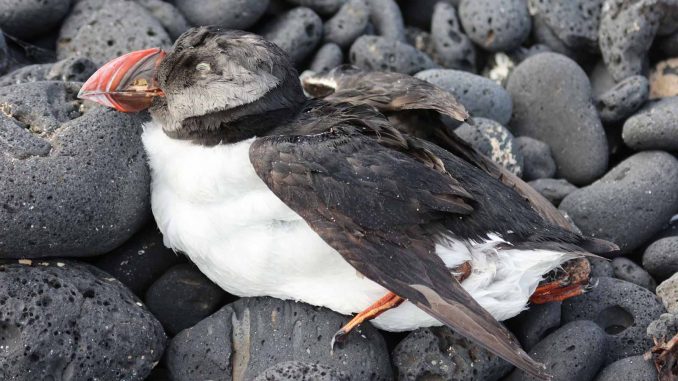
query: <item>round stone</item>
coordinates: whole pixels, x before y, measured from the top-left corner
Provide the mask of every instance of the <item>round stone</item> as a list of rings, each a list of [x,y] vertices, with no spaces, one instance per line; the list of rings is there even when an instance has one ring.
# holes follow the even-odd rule
[[[363,35],[357,39],[351,47],[349,55],[351,63],[359,67],[371,70],[392,71],[408,74],[413,74],[419,71],[436,66],[429,56],[410,45],[399,41],[377,36],[373,36]]]
[[[678,315],[678,275],[675,274],[669,278],[661,283],[657,288],[657,295],[662,302],[668,313]]]
[[[29,82],[44,81],[63,81],[84,82],[99,68],[90,60],[83,57],[72,57],[54,63],[36,64],[25,66],[15,70],[8,74],[0,77],[0,86],[6,86]]]
[[[672,237],[665,237],[654,242],[647,247],[643,255],[642,262],[644,268],[654,277],[659,281],[666,279],[678,272],[678,236]]]
[[[376,34],[387,39],[403,42],[405,41],[405,30],[403,18],[400,8],[394,0],[367,0],[370,10],[370,20],[376,30]]]
[[[553,205],[558,206],[565,197],[579,188],[562,179],[543,178],[528,182],[528,184],[538,191],[543,196],[553,204]]]
[[[505,322],[507,326],[520,342],[524,350],[529,351],[551,331],[557,329],[561,324],[561,302],[552,302],[543,304],[531,305],[528,310],[522,312],[517,316]]]
[[[58,23],[67,15],[71,5],[71,0],[46,0],[38,1],[16,0],[2,0],[0,3],[0,24],[2,31],[16,37],[26,39],[37,36],[49,31],[60,24]]]
[[[598,51],[598,34],[601,10],[604,0],[571,0],[567,1],[549,0],[529,0],[533,16],[561,43],[569,49],[594,51]]]
[[[323,29],[322,21],[318,15],[309,8],[299,7],[291,10],[279,16],[262,28],[261,35],[278,46],[287,53],[295,64],[300,64],[312,53],[322,37]]]
[[[550,178],[554,176],[556,172],[556,165],[551,153],[550,147],[546,143],[526,136],[515,138],[515,143],[518,150],[523,157],[523,179],[527,181],[545,178]]]
[[[494,120],[483,118],[473,118],[474,124],[464,123],[455,130],[456,134],[486,156],[496,163],[504,167],[517,176],[521,176],[522,158],[514,142],[513,135],[503,126]]]
[[[649,290],[654,292],[657,286],[655,281],[646,270],[628,258],[622,257],[617,257],[612,260],[612,265],[614,273],[614,277],[636,284]]]
[[[476,58],[475,49],[472,42],[463,32],[460,27],[455,8],[450,4],[443,2],[439,2],[434,8],[431,26],[431,37],[436,54],[435,58],[437,62],[446,68],[475,72],[476,70]]]
[[[645,381],[657,379],[657,371],[652,361],[645,360],[642,355],[638,355],[619,360],[605,367],[598,375],[594,381],[618,381],[622,380],[627,381]]]
[[[327,43],[320,48],[312,60],[310,66],[310,70],[317,73],[329,70],[343,63],[343,53],[341,49],[337,44],[331,43]]]
[[[290,361],[277,364],[266,370],[256,377],[253,381],[351,381],[344,373],[339,372],[332,368],[321,364],[311,363],[296,361]]]
[[[674,151],[678,150],[678,113],[678,96],[662,99],[648,104],[642,109],[634,115],[627,119],[623,126],[622,137],[625,144],[634,149],[639,150],[657,149],[661,150]]]
[[[346,0],[286,0],[289,2],[301,6],[307,7],[313,10],[319,14],[325,16],[335,14],[340,8],[343,5],[348,1]]]
[[[459,4],[459,15],[464,28],[471,40],[484,49],[490,51],[508,51],[519,47],[528,38],[531,28],[531,18],[529,14],[526,0],[461,0]]]
[[[595,101],[601,120],[605,123],[613,123],[622,121],[631,115],[645,103],[648,97],[649,87],[648,80],[642,75],[628,77],[621,81],[613,87],[597,97]]]
[[[137,0],[139,4],[143,6],[149,13],[159,21],[168,33],[172,40],[176,40],[182,33],[189,29],[189,24],[184,16],[175,6],[168,2],[161,0]]]
[[[201,0],[199,5],[190,0],[174,0],[173,2],[177,8],[181,11],[191,24],[198,26],[203,25],[215,25],[230,29],[245,29],[255,24],[264,13],[269,5],[269,0]]]
[[[325,22],[324,27],[324,40],[338,45],[343,48],[348,48],[359,37],[363,34],[367,26],[370,17],[369,8],[365,0],[351,0],[343,5],[339,11],[330,19]]]

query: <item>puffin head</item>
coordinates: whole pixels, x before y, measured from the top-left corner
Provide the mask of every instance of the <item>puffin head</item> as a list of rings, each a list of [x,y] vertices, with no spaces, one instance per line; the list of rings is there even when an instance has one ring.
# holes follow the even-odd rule
[[[296,71],[285,53],[274,44],[255,34],[211,26],[190,29],[179,37],[170,51],[166,52],[158,48],[135,51],[108,62],[86,81],[79,93],[79,98],[91,100],[123,112],[135,112],[150,108],[151,115],[162,124],[167,134],[189,134],[198,130],[225,128],[215,125],[253,115],[293,107],[305,100]]]

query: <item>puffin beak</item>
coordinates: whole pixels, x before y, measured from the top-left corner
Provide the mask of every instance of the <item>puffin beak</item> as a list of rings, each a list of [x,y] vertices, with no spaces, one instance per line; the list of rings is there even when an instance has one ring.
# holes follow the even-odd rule
[[[152,48],[132,52],[112,60],[105,64],[90,77],[83,85],[78,95],[80,99],[90,100],[123,112],[136,112],[149,108],[155,96],[165,96],[158,86],[156,72],[159,65],[166,53],[158,48]]]

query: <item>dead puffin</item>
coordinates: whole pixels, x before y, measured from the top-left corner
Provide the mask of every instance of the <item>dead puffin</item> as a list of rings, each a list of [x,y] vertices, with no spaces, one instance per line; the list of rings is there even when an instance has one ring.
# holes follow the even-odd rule
[[[561,278],[540,285],[546,275],[571,260],[617,250],[611,243],[581,236],[567,228],[566,221],[524,183],[474,151],[448,130],[432,131],[412,125],[419,114],[440,113],[463,119],[468,115],[452,96],[426,83],[400,74],[369,74],[353,69],[353,75],[368,75],[367,90],[350,83],[324,90],[325,99],[306,99],[293,64],[279,48],[255,34],[203,26],[185,32],[167,54],[156,48],[133,52],[107,63],[84,84],[79,96],[127,112],[150,108],[152,120],[145,124],[142,137],[152,174],[152,210],[167,246],[187,254],[206,275],[228,292],[242,296],[269,296],[306,302],[345,314],[360,313],[338,333],[338,337],[366,319],[383,330],[398,331],[445,324],[536,377],[549,378],[542,365],[531,359],[499,322],[523,311],[529,301],[559,300],[582,293],[589,274]],[[381,96],[378,101],[346,95],[363,91]]]

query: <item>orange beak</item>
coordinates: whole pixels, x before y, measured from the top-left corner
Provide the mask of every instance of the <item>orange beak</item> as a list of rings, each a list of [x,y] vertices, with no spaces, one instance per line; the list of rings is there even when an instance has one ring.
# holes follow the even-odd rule
[[[158,86],[156,72],[159,64],[166,55],[159,47],[131,52],[108,62],[93,74],[83,85],[78,95],[81,99],[90,100],[123,112],[136,112],[149,108],[155,96],[165,96]]]

